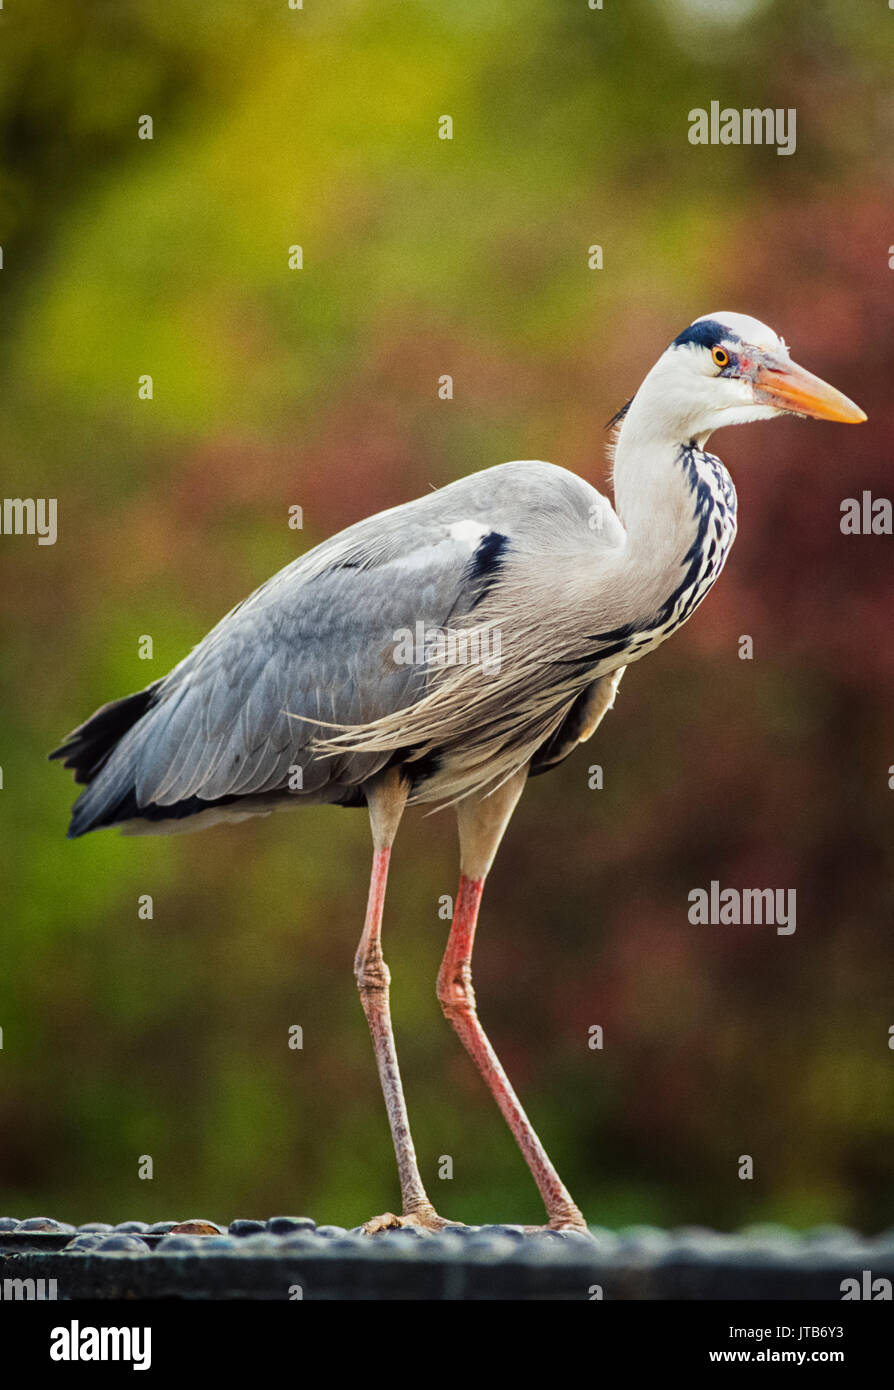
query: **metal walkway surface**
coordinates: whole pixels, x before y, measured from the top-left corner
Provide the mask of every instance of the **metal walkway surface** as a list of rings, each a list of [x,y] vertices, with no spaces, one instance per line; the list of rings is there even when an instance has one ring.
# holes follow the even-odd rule
[[[521,1300],[890,1300],[894,1275],[894,1230],[869,1239],[841,1227],[820,1227],[799,1234],[776,1226],[755,1226],[731,1235],[700,1228],[669,1230],[635,1226],[615,1232],[594,1227],[589,1235],[530,1231],[515,1226],[465,1227],[434,1234],[402,1229],[371,1237],[335,1226],[318,1226],[306,1217],[279,1217],[266,1221],[235,1221],[228,1227],[209,1222],[180,1223],[209,1231],[205,1235],[177,1229],[175,1223],[70,1226],[47,1218],[0,1219],[0,1292],[3,1298],[138,1299]]]

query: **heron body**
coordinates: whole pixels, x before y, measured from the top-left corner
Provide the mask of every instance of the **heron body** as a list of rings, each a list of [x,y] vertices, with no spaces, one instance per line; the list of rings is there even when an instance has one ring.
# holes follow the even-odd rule
[[[177,667],[145,690],[102,707],[55,752],[86,786],[74,807],[70,836],[118,823],[130,832],[165,833],[316,801],[369,808],[374,848],[372,883],[355,970],[372,1035],[398,1160],[404,1211],[368,1222],[370,1232],[392,1224],[444,1225],[425,1194],[412,1144],[390,1022],[389,979],[381,948],[381,921],[391,847],[406,803],[455,803],[460,839],[461,881],[438,987],[440,1002],[501,1107],[538,1183],[552,1227],[583,1227],[583,1219],[540,1144],[479,1023],[471,986],[471,954],[483,882],[526,779],[559,763],[594,732],[613,700],[624,669],[662,643],[690,617],[720,574],[736,532],[736,495],[727,469],[704,446],[715,428],[792,413],[855,423],[866,417],[850,400],[794,364],[774,331],[748,316],[724,313],[698,320],[674,340],[619,416],[614,448],[614,503],[566,469],[535,460],[501,464],[355,524],[290,564],[229,613]],[[406,636],[424,633],[422,642],[408,659]]]

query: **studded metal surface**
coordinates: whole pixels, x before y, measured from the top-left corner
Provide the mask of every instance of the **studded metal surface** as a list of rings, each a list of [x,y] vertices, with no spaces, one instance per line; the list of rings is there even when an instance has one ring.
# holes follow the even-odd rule
[[[593,1227],[590,1234],[527,1233],[519,1226],[466,1227],[432,1235],[402,1228],[371,1237],[336,1226],[318,1226],[307,1217],[276,1217],[266,1221],[240,1220],[225,1226],[203,1220],[198,1224],[218,1234],[195,1234],[172,1230],[178,1222],[69,1225],[46,1218],[0,1218],[0,1279],[55,1279],[58,1298],[442,1299],[811,1299],[841,1300],[843,1280],[855,1278],[864,1291],[876,1280],[894,1277],[894,1230],[869,1239],[839,1227],[821,1227],[799,1234],[774,1226],[753,1227],[731,1236],[696,1227],[671,1231],[637,1226],[615,1232]]]

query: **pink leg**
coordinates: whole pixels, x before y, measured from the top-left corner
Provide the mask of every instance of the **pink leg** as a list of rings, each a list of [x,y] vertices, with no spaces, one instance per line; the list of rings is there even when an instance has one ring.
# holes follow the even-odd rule
[[[392,1030],[389,999],[390,973],[382,955],[381,928],[390,852],[407,798],[409,786],[398,770],[389,770],[366,787],[374,849],[374,856],[365,925],[356,954],[354,968],[364,1010],[369,1024],[397,1160],[402,1200],[402,1216],[390,1212],[365,1223],[364,1232],[370,1235],[383,1230],[408,1224],[438,1230],[449,1224],[435,1212],[422,1183],[410,1130]]]
[[[437,1217],[422,1184],[410,1130],[391,1024],[389,996],[390,973],[382,955],[381,926],[390,852],[390,847],[375,850],[365,925],[356,954],[354,967],[363,1006],[369,1025],[397,1159],[404,1216]],[[388,1224],[399,1224],[392,1217]]]
[[[478,1019],[471,975],[471,960],[479,906],[485,877],[470,878],[462,874],[450,934],[438,979],[438,996],[444,1011],[476,1065],[506,1119],[531,1171],[545,1204],[551,1228],[587,1229],[582,1215],[556,1172],[523,1109]]]

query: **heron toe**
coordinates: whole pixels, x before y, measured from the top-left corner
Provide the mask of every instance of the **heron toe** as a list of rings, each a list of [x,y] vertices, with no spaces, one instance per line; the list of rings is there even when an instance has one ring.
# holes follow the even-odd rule
[[[372,1236],[385,1231],[410,1227],[430,1231],[438,1231],[460,1227],[465,1224],[440,1217],[433,1208],[399,1216],[389,1212],[371,1219],[362,1225],[363,1235]]]
[[[568,1232],[575,1232],[586,1235],[590,1234],[586,1221],[578,1211],[576,1214],[554,1218],[544,1225],[533,1225],[524,1227],[525,1234],[534,1234],[551,1231],[559,1233]]]

